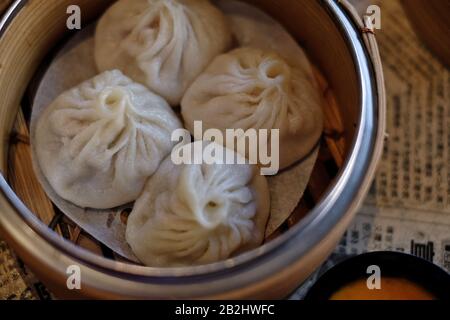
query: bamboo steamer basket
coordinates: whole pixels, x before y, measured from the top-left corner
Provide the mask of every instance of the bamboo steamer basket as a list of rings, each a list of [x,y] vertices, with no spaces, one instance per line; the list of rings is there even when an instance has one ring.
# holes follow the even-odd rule
[[[31,165],[28,131],[29,103],[29,92],[33,85],[33,76],[42,64],[46,62],[54,47],[74,32],[66,30],[67,6],[80,5],[84,25],[98,18],[111,2],[107,0],[17,0],[10,7],[0,24],[0,161],[0,228],[2,235],[31,269],[60,298],[124,298],[128,299],[179,298],[214,298],[227,299],[250,298],[284,298],[302,283],[332,251],[350,222],[368,189],[382,151],[385,123],[385,101],[382,71],[374,34],[358,17],[352,7],[345,1],[286,0],[272,1],[268,0],[250,1],[274,17],[284,25],[306,50],[316,67],[316,75],[324,96],[325,130],[321,143],[319,157],[304,197],[290,217],[262,247],[226,261],[203,266],[170,269],[142,267],[125,261],[97,242],[66,218],[48,199],[34,176]],[[82,290],[69,290],[66,285],[67,278],[66,269],[72,265],[80,266]]]
[[[420,0],[402,0],[403,7],[416,32],[428,47],[449,69],[450,67],[450,21],[448,16],[450,13],[450,1],[446,0],[430,0],[426,1]]]

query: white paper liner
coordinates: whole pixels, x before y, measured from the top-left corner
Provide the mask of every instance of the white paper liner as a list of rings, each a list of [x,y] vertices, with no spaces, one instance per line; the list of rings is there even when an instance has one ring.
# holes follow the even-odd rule
[[[76,206],[60,197],[50,185],[40,169],[36,156],[34,141],[35,133],[35,124],[41,113],[57,97],[65,91],[74,87],[98,74],[94,59],[94,26],[90,26],[77,33],[64,47],[56,57],[43,76],[36,92],[33,104],[30,135],[31,139],[33,166],[38,179],[48,196],[61,211],[86,232],[118,254],[134,262],[138,261],[125,239],[126,225],[120,220],[120,213],[126,208],[132,205],[106,210],[86,209]],[[266,238],[272,234],[290,215],[299,202],[307,185],[318,154],[318,146],[310,155],[299,163],[276,175],[268,178],[271,197],[271,212],[266,231]]]

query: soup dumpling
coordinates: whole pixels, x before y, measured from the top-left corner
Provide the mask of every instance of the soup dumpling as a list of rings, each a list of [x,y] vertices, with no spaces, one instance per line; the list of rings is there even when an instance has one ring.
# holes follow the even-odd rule
[[[147,266],[164,267],[188,266],[212,263],[226,259],[243,251],[258,247],[263,241],[270,208],[270,196],[266,178],[260,175],[257,167],[246,164],[222,164],[226,156],[239,157],[235,152],[217,144],[199,141],[185,146],[197,153],[202,152],[208,146],[213,146],[223,154],[223,159],[216,153],[214,164],[187,164],[175,165],[170,156],[163,162],[158,170],[149,180],[128,219],[126,234],[126,239],[136,256]]]
[[[203,130],[210,129],[220,129],[226,138],[226,129],[241,129],[245,131],[249,129],[279,129],[279,153],[280,169],[285,168],[306,156],[313,148],[320,138],[323,128],[322,101],[315,84],[311,82],[309,76],[300,69],[292,66],[276,53],[250,47],[244,47],[216,57],[209,67],[200,75],[187,91],[182,101],[182,113],[187,129],[194,133],[194,121],[202,121]],[[271,148],[270,135],[267,137],[267,149]],[[223,141],[229,146],[232,141]],[[234,147],[238,146],[240,142],[235,142]],[[243,135],[237,140],[247,138]],[[248,147],[246,157],[251,159],[248,153]]]
[[[196,77],[202,72],[215,56],[227,50],[231,43],[231,34],[224,15],[207,0],[118,0],[101,18],[96,29],[95,42],[95,57],[98,68],[102,71],[116,68],[121,70],[132,79],[145,85],[155,92],[163,97],[173,106],[179,105],[184,92]]]
[[[181,123],[171,108],[163,98],[151,92],[142,85],[135,83],[116,69],[103,73],[62,94],[49,106],[45,109],[36,122],[33,145],[41,171],[55,192],[61,197],[80,207],[100,209],[112,208],[134,201],[142,190],[145,182],[156,170],[161,162],[170,152],[174,144],[171,140],[172,131],[181,127]]]

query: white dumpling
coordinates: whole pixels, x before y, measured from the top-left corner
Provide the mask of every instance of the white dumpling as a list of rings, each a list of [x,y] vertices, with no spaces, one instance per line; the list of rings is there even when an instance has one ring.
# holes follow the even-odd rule
[[[56,193],[62,198],[80,207],[102,209],[111,208],[134,201],[140,194],[148,177],[154,173],[163,159],[169,154],[174,144],[171,140],[172,131],[181,127],[181,123],[165,100],[151,92],[142,85],[135,83],[119,71],[115,70],[103,73],[62,94],[49,106],[42,113],[36,123],[34,146],[40,169]]]
[[[266,178],[260,175],[256,167],[246,164],[224,164],[217,152],[213,164],[187,164],[175,165],[170,157],[163,162],[158,170],[148,181],[143,193],[136,202],[127,222],[126,239],[136,256],[146,265],[157,267],[170,267],[206,264],[223,260],[241,252],[255,248],[262,243],[270,209],[270,196]],[[195,152],[202,152],[208,143],[199,141],[186,146]],[[233,151],[211,142],[211,145],[223,151],[223,155],[237,156]]]
[[[117,68],[136,81],[146,85],[155,92],[163,97],[173,106],[179,105],[184,92],[195,78],[201,73],[214,57],[228,49],[231,43],[231,34],[225,18],[222,13],[207,0],[118,0],[101,18],[96,29],[95,42],[95,55],[97,66],[101,71]]]
[[[323,118],[319,93],[315,86],[301,69],[292,66],[276,53],[253,48],[248,47],[236,49],[225,54],[216,57],[211,64],[196,80],[187,91],[182,101],[182,116],[189,131],[194,132],[194,121],[201,121],[204,129],[218,129],[223,132],[224,138],[226,129],[279,129],[279,152],[280,169],[285,168],[307,155],[317,143],[321,135],[323,127]],[[270,134],[266,140],[259,143],[267,143],[270,150]],[[240,137],[245,140],[245,135]],[[246,156],[250,159],[248,152]]]

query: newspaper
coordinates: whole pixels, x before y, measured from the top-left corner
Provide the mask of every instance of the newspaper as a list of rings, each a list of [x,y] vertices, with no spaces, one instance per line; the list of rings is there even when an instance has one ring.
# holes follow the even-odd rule
[[[377,39],[383,64],[387,94],[387,138],[382,158],[373,185],[365,202],[332,255],[290,298],[295,299],[302,299],[310,287],[323,273],[337,263],[350,256],[370,251],[389,250],[410,253],[433,262],[450,272],[450,71],[444,67],[418,39],[405,15],[399,0],[381,0],[375,1],[351,0],[362,16],[370,5],[378,5],[381,13],[381,29],[376,31]]]
[[[429,260],[450,271],[450,73],[424,46],[415,35],[403,11],[399,0],[352,0],[362,15],[369,5],[378,5],[381,10],[381,30],[377,30],[377,37],[385,72],[387,95],[387,127],[388,135],[383,156],[372,188],[365,202],[332,255],[289,299],[301,299],[318,277],[335,264],[351,255],[380,250],[395,250],[414,254]],[[40,282],[32,276],[7,247],[5,243],[0,241],[0,298],[27,299],[46,299],[51,297]]]

